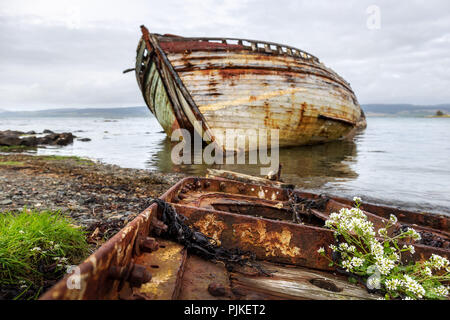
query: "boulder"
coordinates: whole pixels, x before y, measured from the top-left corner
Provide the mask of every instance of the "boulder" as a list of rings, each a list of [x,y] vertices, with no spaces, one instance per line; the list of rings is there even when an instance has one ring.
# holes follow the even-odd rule
[[[20,144],[21,145],[30,147],[37,146],[38,142],[38,139],[34,136],[28,136],[30,137],[25,137],[21,139]]]
[[[0,131],[0,145],[3,146],[13,146],[20,145],[21,142],[20,135],[24,133],[17,131],[5,130],[7,131]]]

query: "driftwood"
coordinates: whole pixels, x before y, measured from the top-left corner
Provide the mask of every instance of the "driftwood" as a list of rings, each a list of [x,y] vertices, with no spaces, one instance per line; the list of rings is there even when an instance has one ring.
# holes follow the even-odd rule
[[[251,183],[260,185],[267,186],[282,188],[286,188],[293,189],[295,185],[282,182],[278,181],[273,181],[265,178],[257,177],[249,175],[231,171],[212,169],[207,169],[207,173],[206,177],[210,177],[212,178],[217,177],[224,178],[241,182],[247,183]]]

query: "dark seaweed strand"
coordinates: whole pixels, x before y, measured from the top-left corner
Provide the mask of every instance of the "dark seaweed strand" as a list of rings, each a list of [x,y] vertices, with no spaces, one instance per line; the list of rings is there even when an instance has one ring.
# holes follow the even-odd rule
[[[186,217],[176,212],[172,205],[161,199],[153,199],[150,204],[156,203],[161,208],[162,212],[160,219],[168,228],[166,232],[161,236],[167,239],[173,240],[185,246],[189,252],[197,255],[207,260],[224,262],[227,269],[232,270],[233,264],[237,264],[241,266],[249,266],[255,269],[260,273],[269,277],[270,273],[263,269],[260,265],[255,262],[256,258],[254,253],[241,251],[239,248],[227,249],[219,246],[214,239],[204,234],[193,229],[185,223]]]
[[[302,221],[298,212],[298,207],[301,206],[303,211],[305,210],[309,213],[311,209],[324,210],[329,200],[329,197],[323,194],[320,194],[318,199],[314,199],[304,198],[293,192],[295,190],[288,189],[289,203],[293,213],[293,221],[297,223],[301,223]]]

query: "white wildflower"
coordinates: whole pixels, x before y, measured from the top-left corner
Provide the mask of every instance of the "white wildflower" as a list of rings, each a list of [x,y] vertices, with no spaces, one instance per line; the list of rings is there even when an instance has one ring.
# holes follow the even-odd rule
[[[384,251],[384,249],[382,245],[376,240],[374,240],[370,242],[370,248],[371,254],[376,255],[374,256],[379,256],[383,255]]]
[[[391,214],[389,219],[392,224],[396,224],[398,220],[396,216],[392,214]]]
[[[397,290],[399,287],[403,286],[403,281],[399,279],[389,279],[385,281],[385,285],[388,290],[393,291]]]
[[[407,233],[408,234],[409,234],[412,239],[417,240],[421,240],[421,237],[419,233],[413,229],[412,228],[408,228]]]
[[[338,249],[335,245],[331,244],[330,243],[329,248],[335,252],[339,250]]]
[[[441,285],[441,286],[432,289],[435,294],[442,297],[446,297],[449,293],[448,288],[444,287],[446,286]]]
[[[415,280],[409,276],[408,275],[404,275],[404,282],[403,287],[409,292],[415,295],[419,298],[422,298],[425,293],[425,289]]]
[[[383,257],[385,256],[379,255],[375,255],[376,265],[378,269],[382,275],[388,275],[392,268],[393,269],[395,267],[395,263],[393,260]]]
[[[348,272],[351,272],[352,270],[352,265],[350,261],[349,260],[345,260],[343,261],[342,262],[342,267],[346,269],[345,270]]]
[[[422,271],[424,275],[431,276],[432,276],[432,271],[429,267],[425,267],[423,271]]]
[[[427,260],[426,265],[433,269],[439,270],[442,268],[447,268],[449,265],[449,260],[444,257],[434,254],[432,254],[432,255],[428,261]]]
[[[39,247],[35,247],[31,249],[32,252],[36,251],[40,251],[43,250]]]
[[[22,234],[26,233],[22,230],[17,231],[21,234]]]
[[[361,203],[362,201],[363,200],[359,197],[355,196],[354,198],[353,196],[353,201],[356,203]]]
[[[386,228],[381,228],[378,230],[378,234],[381,236],[387,236],[387,232]]]
[[[320,254],[321,254],[325,253],[325,249],[322,247],[321,247],[316,251]]]
[[[351,265],[352,263],[353,267],[358,267],[362,266],[362,265],[364,262],[364,260],[360,258],[356,257],[353,257],[351,260]]]

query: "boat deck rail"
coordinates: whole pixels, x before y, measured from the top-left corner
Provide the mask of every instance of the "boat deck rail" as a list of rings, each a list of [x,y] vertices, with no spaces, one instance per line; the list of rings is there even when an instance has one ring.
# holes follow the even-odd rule
[[[274,54],[286,55],[311,61],[316,63],[320,63],[319,59],[313,55],[303,50],[294,47],[272,42],[239,38],[207,37],[185,37],[169,35],[154,34],[159,37],[159,41],[163,42],[186,41],[194,41],[216,43],[231,45],[238,45],[252,51],[265,52],[265,53]]]

